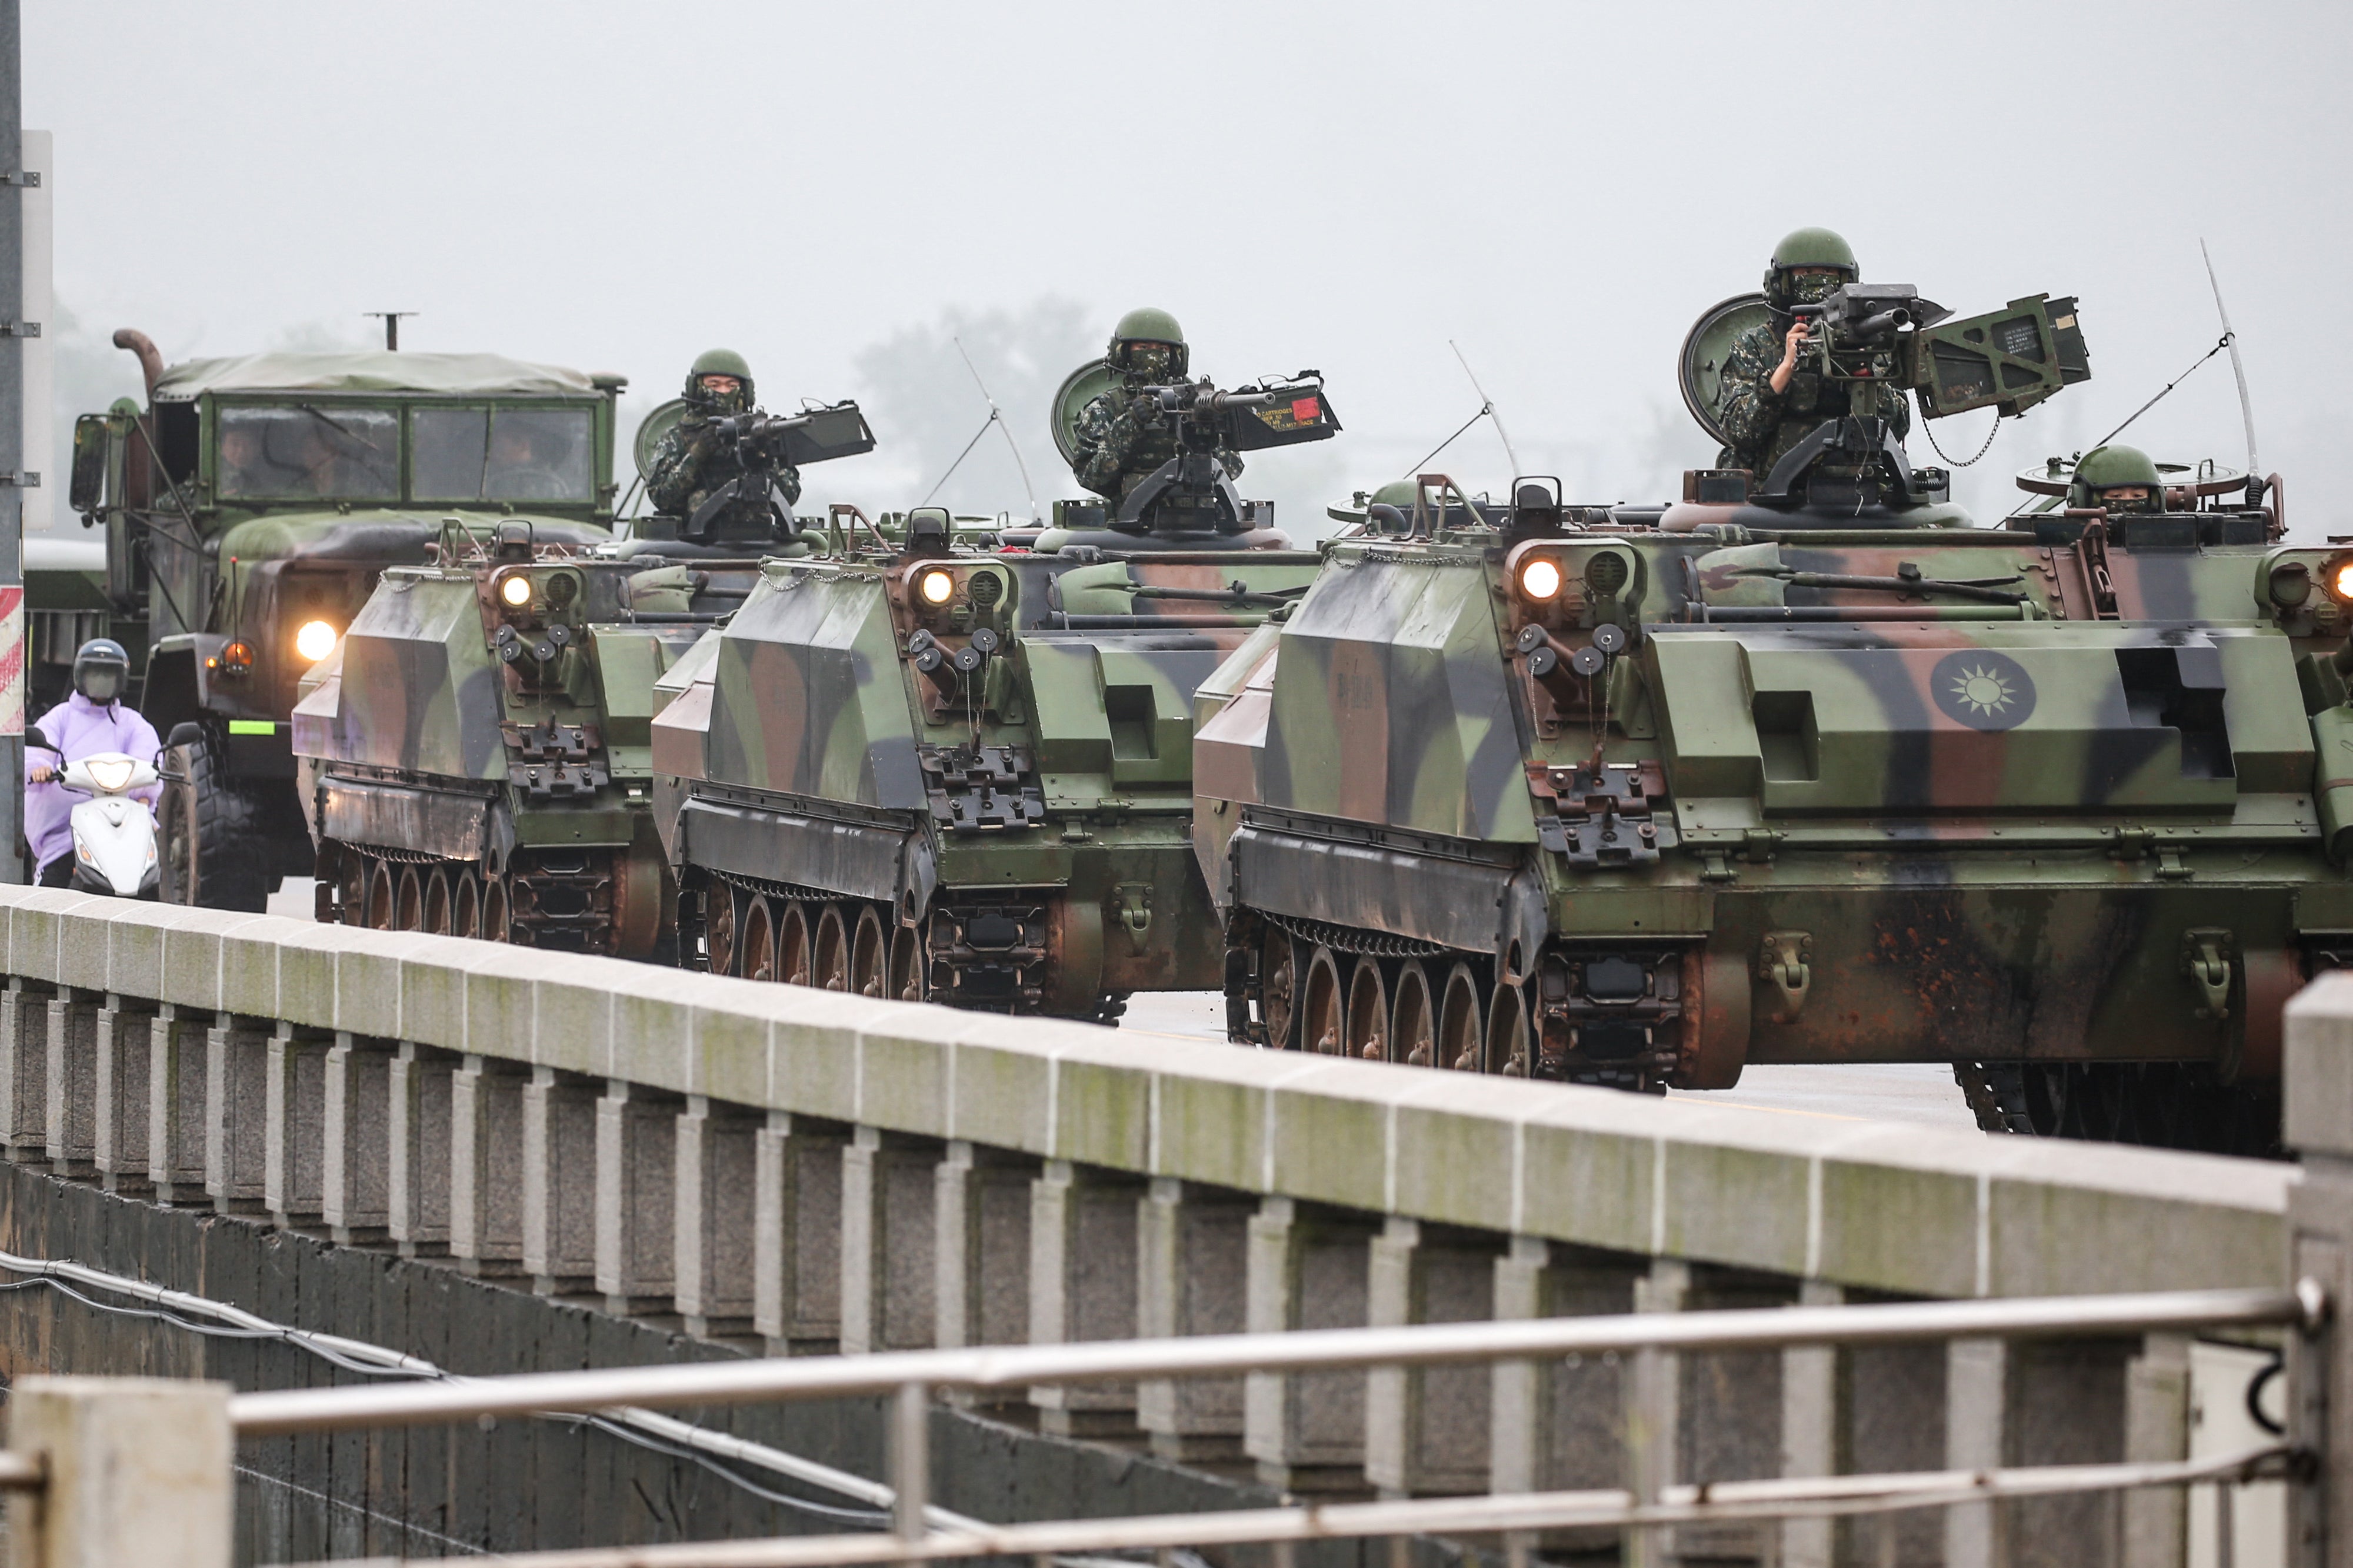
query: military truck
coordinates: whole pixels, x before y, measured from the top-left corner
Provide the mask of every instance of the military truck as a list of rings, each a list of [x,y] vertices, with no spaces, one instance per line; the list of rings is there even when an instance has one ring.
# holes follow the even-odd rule
[[[589,543],[610,534],[615,398],[623,380],[487,355],[367,352],[262,354],[193,361],[168,368],[144,334],[124,330],[113,341],[139,356],[147,388],[144,408],[128,400],[76,422],[70,501],[87,526],[105,531],[104,627],[133,654],[136,702],[168,741],[171,782],[161,803],[164,897],[182,902],[258,910],[283,875],[309,873],[314,854],[296,796],[290,721],[302,675],[332,652],[388,565],[424,563],[447,515],[486,525],[509,517],[526,522],[535,544]]]
[[[1057,503],[1054,527],[986,549],[958,542],[945,510],[920,508],[878,529],[844,508],[838,547],[802,560],[770,560],[744,607],[660,680],[665,702],[653,724],[657,814],[681,888],[681,959],[723,973],[981,1008],[1115,1021],[1134,991],[1212,987],[1223,963],[1218,929],[1189,847],[1193,689],[1268,616],[1304,590],[1320,560],[1272,531],[1271,505],[1240,500],[1213,465],[1169,463],[1162,505],[1123,514],[1096,501]],[[1317,384],[1286,389],[1261,446],[1325,437],[1338,429]],[[1256,417],[1247,392],[1193,399],[1185,416]],[[1065,439],[1088,383],[1084,366],[1060,398],[1056,432]]]
[[[381,929],[408,929],[626,957],[668,959],[675,925],[675,887],[648,816],[653,685],[719,619],[741,605],[758,574],[756,559],[670,561],[655,543],[623,556],[534,540],[533,523],[509,519],[481,530],[450,520],[424,566],[391,566],[332,652],[311,671],[291,717],[304,814],[316,838],[316,917]]]

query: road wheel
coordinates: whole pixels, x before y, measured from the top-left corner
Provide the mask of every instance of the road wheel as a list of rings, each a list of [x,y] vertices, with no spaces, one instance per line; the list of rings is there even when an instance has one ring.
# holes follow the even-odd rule
[[[1431,1066],[1435,1056],[1435,1008],[1426,966],[1418,960],[1408,960],[1400,965],[1396,981],[1391,1009],[1388,1059],[1414,1066]]]
[[[1301,993],[1299,1049],[1335,1055],[1344,1050],[1345,1002],[1337,960],[1330,949],[1319,944],[1311,952]]]
[[[226,763],[226,737],[208,724],[196,740],[168,753],[178,777],[165,785],[157,807],[163,836],[161,875],[164,900],[187,905],[258,912],[264,910],[272,879],[268,874],[270,849],[258,795],[228,782]]]
[[[1437,1064],[1452,1070],[1480,1071],[1483,1065],[1482,990],[1470,963],[1459,962],[1450,968],[1438,1010],[1435,1049]]]
[[[803,985],[811,985],[811,934],[805,903],[798,900],[786,900],[776,921],[776,978],[783,983]]]
[[[757,981],[772,981],[776,976],[774,930],[770,901],[766,898],[747,896],[743,900],[743,915],[740,973],[743,977]]]
[[[1346,1054],[1366,1060],[1387,1060],[1390,1022],[1390,996],[1379,960],[1366,956],[1356,959],[1349,982],[1345,1039]]]
[[[820,988],[836,991],[849,990],[849,933],[839,902],[828,902],[818,918],[813,945],[813,983]]]
[[[397,869],[392,863],[371,859],[368,869],[364,925],[379,931],[394,929],[393,921],[396,890]]]
[[[436,866],[427,876],[424,882],[422,930],[432,934],[449,934],[451,928],[451,895],[450,878],[446,867]]]
[[[347,925],[365,926],[366,899],[370,860],[356,850],[343,847],[339,852],[338,875],[341,921]]]
[[[1488,1011],[1487,1034],[1488,1051],[1485,1070],[1513,1077],[1528,1077],[1531,1056],[1529,1023],[1525,1001],[1519,987],[1499,983],[1493,989]]]
[[[469,938],[474,938],[480,933],[481,922],[481,883],[477,872],[470,868],[459,874],[453,889],[450,927],[450,934]]]
[[[1262,940],[1260,973],[1261,1007],[1268,1047],[1275,1049],[1296,1049],[1295,1031],[1297,994],[1299,976],[1295,945],[1289,933],[1270,924]]]
[[[707,971],[714,975],[737,973],[735,965],[739,953],[739,921],[741,899],[735,889],[725,883],[714,882],[707,884],[703,892]]]
[[[874,905],[862,906],[858,915],[851,952],[849,990],[860,994],[879,999],[885,995],[889,966],[888,936]]]
[[[404,931],[418,931],[423,929],[424,907],[423,881],[415,864],[401,867],[396,883],[394,929]]]
[[[503,943],[512,942],[511,909],[503,879],[486,879],[482,891],[480,935],[484,940]]]
[[[918,1003],[924,999],[927,958],[921,928],[900,925],[893,932],[891,944],[889,978],[886,990],[890,998]]]

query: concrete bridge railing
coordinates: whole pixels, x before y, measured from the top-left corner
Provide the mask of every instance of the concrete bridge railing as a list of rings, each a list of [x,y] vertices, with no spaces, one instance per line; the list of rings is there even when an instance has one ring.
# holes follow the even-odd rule
[[[783,1354],[1885,1299],[2052,1295],[2282,1283],[2295,1167],[1766,1113],[983,1016],[466,941],[0,889],[0,1153],[155,1202],[247,1213],[630,1314],[675,1315],[691,1332]],[[2033,1345],[1689,1356],[1677,1376],[1677,1474],[1696,1479],[2187,1454],[2188,1343],[2156,1337],[2040,1360]],[[1293,1491],[1369,1487],[1396,1495],[1614,1482],[1624,1395],[1615,1363],[1251,1376],[1219,1384],[1032,1391],[1018,1414],[1053,1434],[1139,1437],[1173,1458],[1240,1464]],[[2053,1500],[2033,1536],[2090,1561],[2170,1561],[2181,1537],[2179,1498],[2139,1498],[2122,1534]],[[1829,1561],[1828,1523],[1792,1529],[1787,1561]],[[1924,1522],[1947,1561],[1992,1551]],[[1754,1533],[1707,1549],[1753,1555]]]

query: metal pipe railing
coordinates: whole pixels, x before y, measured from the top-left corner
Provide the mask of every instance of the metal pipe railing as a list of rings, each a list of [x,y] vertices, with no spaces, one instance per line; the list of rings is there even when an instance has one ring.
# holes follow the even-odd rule
[[[810,1568],[819,1565],[998,1557],[1015,1558],[1417,1535],[1512,1535],[1569,1528],[1637,1529],[1904,1510],[1960,1503],[2250,1479],[2285,1452],[2275,1446],[2206,1460],[2022,1468],[1987,1471],[1936,1471],[1667,1486],[1647,1505],[1622,1489],[1386,1501],[1046,1522],[930,1532],[727,1540],[501,1554],[501,1562],[528,1568]]]
[[[229,1416],[239,1436],[437,1423],[487,1415],[725,1405],[897,1394],[908,1387],[987,1390],[1271,1372],[1291,1373],[1545,1359],[1608,1352],[1751,1351],[1831,1345],[1854,1347],[1967,1339],[2107,1337],[2226,1327],[2317,1326],[2328,1312],[2325,1291],[2308,1279],[2293,1290],[2230,1289],[2021,1300],[1831,1306],[1562,1318],[765,1360],[514,1375],[463,1383],[310,1388],[237,1394]]]

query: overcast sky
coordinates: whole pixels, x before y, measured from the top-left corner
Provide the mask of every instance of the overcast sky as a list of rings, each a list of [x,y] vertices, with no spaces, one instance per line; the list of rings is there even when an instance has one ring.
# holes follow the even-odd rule
[[[2008,505],[2012,469],[2094,440],[2212,344],[2219,331],[2197,241],[2209,239],[2242,338],[2265,468],[2283,470],[2297,534],[2353,531],[2335,496],[2353,394],[2348,256],[2353,7],[2320,4],[1822,6],[1750,5],[1095,5],[149,4],[25,0],[26,123],[56,132],[56,290],[87,335],[59,340],[59,387],[95,396],[90,340],[137,324],[175,359],[369,335],[366,310],[414,309],[404,347],[496,352],[630,374],[638,411],[671,393],[694,353],[724,342],[751,357],[766,404],[864,396],[886,448],[808,478],[811,495],[894,507],[920,498],[987,412],[946,338],[961,334],[1008,409],[1043,497],[1071,492],[1042,429],[1043,392],[1134,303],[1171,309],[1220,381],[1319,366],[1347,433],[1325,446],[1261,455],[1244,483],[1300,532],[1324,500],[1391,479],[1478,409],[1450,339],[1485,381],[1527,470],[1561,472],[1575,500],[1655,499],[1714,448],[1679,406],[1672,358],[1699,310],[1756,284],[1775,238],[1804,223],[1844,231],[1873,280],[1905,281],[1966,314],[2035,291],[2079,295],[2095,378],[2009,426],[1958,489],[1984,518]],[[2163,459],[2244,458],[2228,360],[2217,358],[2133,429]],[[1020,477],[993,433],[946,493],[963,506],[1026,510]],[[1500,489],[1511,465],[1483,426],[1435,465]],[[1976,413],[1936,428],[1956,459],[1978,449],[1990,416]]]

